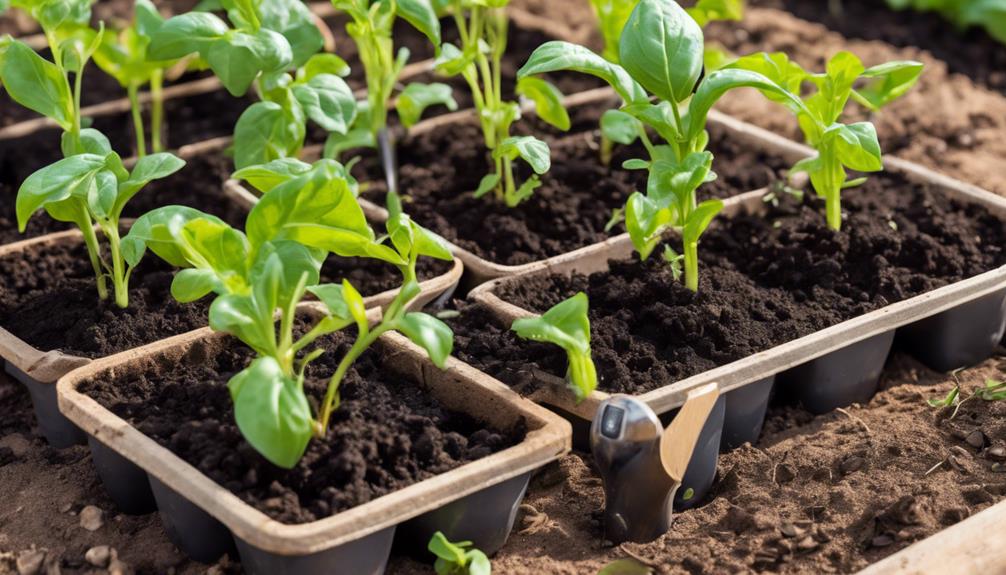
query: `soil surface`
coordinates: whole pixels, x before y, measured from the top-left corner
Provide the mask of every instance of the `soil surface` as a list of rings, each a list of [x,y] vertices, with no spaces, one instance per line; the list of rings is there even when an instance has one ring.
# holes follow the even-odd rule
[[[201,327],[206,325],[209,301],[205,300],[181,305],[170,296],[170,286],[173,276],[172,269],[156,257],[146,256],[130,277],[129,308],[122,310],[111,299],[103,301],[98,299],[94,275],[84,245],[80,243],[35,247],[27,253],[16,253],[0,259],[0,326],[41,351],[60,350],[68,354],[93,358],[106,356]]]
[[[400,288],[402,284],[402,275],[395,266],[379,260],[364,258],[345,258],[332,255],[327,259],[321,270],[321,283],[340,283],[345,278],[365,296],[375,295],[386,291]],[[416,270],[420,283],[445,274],[451,270],[454,263],[425,257],[418,260]]]
[[[471,143],[481,141],[481,129],[472,123],[456,123],[403,141],[399,148],[400,184],[406,211],[419,222],[456,244],[491,262],[517,265],[547,258],[604,240],[610,236],[604,229],[615,209],[622,208],[631,192],[645,187],[646,172],[625,170],[620,167],[625,159],[646,157],[641,144],[617,147],[610,168],[599,162],[598,136],[593,132],[552,140],[552,168],[542,179],[543,183],[530,198],[515,208],[510,208],[488,196],[477,198],[472,194],[488,167],[485,148]],[[714,168],[721,178],[703,187],[702,194],[723,197],[765,187],[786,165],[744,145],[712,126],[710,148],[717,158]],[[576,115],[578,125],[595,126],[604,106],[591,106]],[[366,196],[383,205],[380,186],[374,186]],[[520,181],[531,176],[529,166],[517,161]],[[625,227],[618,225],[610,229],[610,235],[622,234]],[[380,177],[375,172],[363,177]]]
[[[341,406],[333,414],[326,441],[312,441],[303,459],[293,470],[285,471],[269,463],[243,439],[234,421],[227,380],[248,365],[255,355],[232,339],[211,349],[197,344],[182,361],[146,361],[144,368],[126,369],[121,377],[85,383],[81,390],[272,518],[285,523],[307,523],[335,514],[519,443],[527,432],[521,424],[510,430],[492,430],[467,415],[447,410],[429,393],[383,366],[388,359],[372,349],[357,360],[341,386]],[[329,377],[353,341],[339,334],[319,342],[328,352],[310,365],[306,387],[314,401],[322,400]]]
[[[765,216],[758,214],[716,219],[701,240],[699,294],[694,294],[673,278],[668,266],[657,255],[642,264],[638,260],[612,261],[610,271],[572,277],[551,275],[528,278],[501,286],[501,298],[538,314],[581,290],[589,296],[593,354],[598,367],[600,388],[609,391],[641,393],[731,362],[896,302],[999,267],[1006,262],[1006,226],[981,207],[949,201],[923,186],[908,186],[895,175],[872,177],[861,189],[845,191],[843,205],[848,215],[841,233],[832,231],[825,225],[822,202],[807,195],[801,202],[788,195]],[[505,342],[485,346],[495,353]],[[554,369],[557,359],[547,362]]]

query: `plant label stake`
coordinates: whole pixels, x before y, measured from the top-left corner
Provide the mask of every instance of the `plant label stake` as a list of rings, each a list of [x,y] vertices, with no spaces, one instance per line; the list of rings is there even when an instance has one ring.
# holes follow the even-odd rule
[[[398,194],[398,167],[395,138],[393,134],[385,127],[378,132],[378,146],[380,150],[382,164],[385,174],[389,194]]]
[[[670,425],[664,430],[654,411],[644,403],[630,396],[615,395],[602,402],[592,423],[590,435],[592,452],[605,487],[605,526],[607,538],[616,544],[626,541],[646,542],[654,540],[669,529],[672,521],[672,504],[700,433],[719,395],[717,384],[713,383],[689,392],[686,402]]]

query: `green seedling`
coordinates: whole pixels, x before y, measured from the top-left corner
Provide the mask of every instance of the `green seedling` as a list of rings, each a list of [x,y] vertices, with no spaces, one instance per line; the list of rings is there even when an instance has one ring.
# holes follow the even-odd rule
[[[633,558],[623,558],[611,562],[606,565],[599,571],[597,575],[651,575],[655,572],[653,568]]]
[[[986,379],[983,386],[975,388],[968,397],[961,398],[961,386],[957,376],[959,369],[952,373],[957,384],[944,397],[927,399],[927,403],[930,407],[939,408],[945,408],[954,407],[949,419],[954,419],[966,402],[977,399],[984,401],[1006,401],[1006,382],[990,378]]]
[[[504,100],[502,84],[502,59],[506,50],[509,21],[505,9],[510,0],[451,0],[450,7],[460,33],[460,47],[445,42],[435,63],[437,72],[447,76],[460,75],[469,86],[480,121],[485,144],[491,155],[491,173],[482,178],[474,195],[480,197],[492,192],[495,198],[513,207],[530,197],[541,184],[540,177],[551,168],[550,149],[547,143],[532,136],[510,136],[511,127],[521,116],[521,107],[515,102]],[[517,93],[533,101],[542,120],[563,130],[571,126],[568,114],[562,104],[560,91],[550,84],[535,77],[518,83]],[[519,158],[528,163],[535,173],[518,185],[514,162]]]
[[[697,187],[716,178],[711,170],[713,155],[705,150],[709,137],[705,128],[708,113],[714,103],[732,88],[755,87],[803,106],[801,101],[760,73],[739,69],[724,69],[711,72],[700,81],[703,69],[704,37],[698,22],[675,2],[662,0],[640,0],[631,13],[619,40],[619,64],[613,63],[583,47],[563,41],[548,42],[537,49],[518,73],[519,78],[562,70],[572,70],[595,75],[611,85],[624,102],[620,109],[607,111],[602,119],[602,131],[616,143],[629,144],[641,140],[649,158],[627,160],[622,167],[648,170],[647,193],[633,193],[626,204],[625,222],[633,243],[641,258],[646,259],[660,242],[666,229],[678,228],[682,237],[685,286],[695,292],[698,288],[698,241],[723,204],[720,200],[696,201]],[[648,130],[653,131],[664,143],[654,143]]]
[[[335,157],[343,150],[363,146],[375,147],[377,134],[386,127],[388,110],[401,74],[409,59],[410,51],[403,46],[395,54],[392,33],[395,19],[402,18],[427,37],[438,50],[441,42],[440,23],[436,12],[429,0],[331,0],[335,8],[350,16],[347,31],[357,46],[360,59],[363,65],[367,84],[367,104],[356,125],[349,133],[332,132],[326,145],[326,157]],[[427,107],[442,104],[453,110],[458,109],[450,87],[441,83],[426,84],[411,83],[398,95],[396,106],[402,123],[407,129],[417,122]]]
[[[556,305],[540,316],[516,319],[510,328],[522,338],[552,343],[566,351],[569,362],[566,377],[578,402],[587,398],[597,388],[597,375],[595,366],[591,357],[590,338],[590,325],[588,317],[589,302],[585,293],[581,292]]]
[[[482,551],[472,548],[472,543],[468,541],[454,543],[450,542],[442,532],[438,531],[431,538],[427,549],[437,557],[434,567],[437,575],[491,575],[491,565],[489,559]]]
[[[116,33],[106,32],[98,49],[94,55],[94,61],[104,72],[115,79],[126,90],[130,103],[136,141],[137,154],[141,157],[147,154],[146,134],[139,97],[139,89],[146,85],[150,86],[151,109],[150,114],[151,147],[154,153],[163,151],[163,83],[166,70],[177,64],[177,60],[157,61],[148,59],[147,52],[152,36],[163,24],[163,19],[150,0],[136,0],[134,18],[131,23]]]
[[[886,0],[888,6],[897,10],[910,9],[923,12],[930,11],[938,12],[943,18],[954,24],[962,31],[972,27],[981,27],[991,36],[1006,45],[1006,4],[1000,0]]]
[[[437,366],[443,367],[453,345],[453,334],[443,322],[427,314],[407,311],[409,304],[421,293],[415,270],[419,257],[453,259],[445,241],[416,224],[394,204],[389,206],[388,235],[378,239],[367,223],[350,184],[343,176],[347,168],[329,159],[306,167],[289,162],[256,167],[254,177],[243,173],[265,193],[247,217],[244,233],[209,215],[181,206],[162,207],[139,218],[122,242],[128,260],[139,259],[147,249],[181,270],[171,284],[172,296],[184,303],[215,293],[208,317],[213,329],[234,335],[257,353],[255,361],[228,382],[234,405],[236,423],[247,441],[267,459],[279,467],[292,468],[301,459],[311,439],[325,437],[333,411],[339,407],[339,387],[352,365],[382,334],[396,330],[424,349]],[[373,258],[395,265],[402,273],[402,286],[376,325],[370,325],[362,295],[348,282],[318,285],[321,265],[329,254]],[[304,390],[305,368],[324,351],[319,348],[308,350],[318,338],[355,325],[355,341],[340,361],[314,414]],[[299,339],[294,332],[296,305],[309,292],[324,304],[324,314]]]
[[[865,68],[859,58],[848,52],[840,52],[828,61],[825,74],[810,74],[782,53],[761,53],[742,57],[727,67],[757,72],[771,79],[778,85],[786,88],[787,94],[781,96],[776,92],[763,92],[770,99],[782,104],[796,115],[806,143],[817,151],[816,155],[797,162],[790,170],[791,174],[806,172],[816,193],[825,200],[827,222],[830,229],[839,230],[842,224],[841,191],[866,182],[865,176],[849,180],[847,171],[876,172],[883,168],[880,145],[874,125],[870,122],[842,123],[841,119],[850,98],[871,111],[879,110],[908,91],[917,81],[924,65],[913,61],[896,61]],[[807,93],[803,89],[806,85],[814,88]]]

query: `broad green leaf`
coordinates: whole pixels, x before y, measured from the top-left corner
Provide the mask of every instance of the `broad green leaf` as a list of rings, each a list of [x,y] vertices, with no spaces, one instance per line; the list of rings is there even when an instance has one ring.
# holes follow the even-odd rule
[[[518,94],[534,101],[537,116],[549,124],[561,130],[566,131],[570,129],[571,123],[568,113],[563,104],[563,94],[552,84],[537,77],[526,77],[519,80],[516,89]]]
[[[118,188],[118,183],[113,173],[105,169],[97,171],[92,184],[87,191],[86,200],[89,211],[94,217],[102,220],[109,217],[115,204]]]
[[[826,136],[834,134],[838,158],[844,166],[857,171],[866,172],[878,171],[882,169],[881,151],[875,128],[871,122],[860,122],[851,125],[836,124],[828,128],[825,132]]]
[[[80,144],[85,153],[95,154],[105,156],[113,151],[110,143],[107,137],[96,129],[90,128],[85,128],[80,131]],[[69,150],[69,142],[72,138],[70,132],[64,132],[62,136],[62,142],[61,146],[63,150],[64,156],[76,155],[74,151]]]
[[[609,109],[605,111],[601,118],[600,124],[603,135],[610,140],[619,144],[628,145],[633,143],[639,136],[642,127],[638,120],[632,116],[620,110]]]
[[[349,307],[344,296],[344,289],[343,285],[337,284],[321,284],[323,285],[308,286],[307,291],[316,296],[326,307],[329,313],[332,317],[344,320],[348,322],[354,320]]]
[[[620,41],[620,63],[628,73],[648,91],[663,100],[680,103],[690,96],[702,71],[704,38],[701,29],[677,2],[664,0],[640,0],[625,26]]]
[[[313,248],[291,241],[278,240],[273,242],[268,242],[259,247],[250,275],[253,280],[262,276],[267,266],[271,265],[276,266],[276,270],[269,270],[270,273],[278,273],[280,279],[276,294],[277,306],[286,310],[292,300],[298,300],[304,295],[300,288],[318,284],[320,277],[320,270],[328,254],[323,250]],[[278,262],[278,267],[273,261]]]
[[[85,201],[91,187],[95,185],[95,179],[98,172],[102,170],[105,164],[105,158],[94,154],[82,154],[62,159],[31,174],[19,188],[16,200],[16,209],[19,231],[24,232],[27,222],[35,211],[47,204],[64,201],[72,195]]]
[[[336,159],[346,151],[358,148],[377,148],[375,137],[368,127],[353,128],[347,134],[330,133],[326,140],[323,151],[323,158]],[[355,126],[368,125],[358,116]]]
[[[456,565],[464,565],[466,561],[465,548],[470,546],[472,542],[466,542],[454,543],[450,542],[442,532],[436,531],[429,542],[427,547],[429,551],[439,558],[444,560],[453,566]]]
[[[347,62],[337,55],[329,53],[315,54],[307,61],[305,65],[298,70],[298,80],[307,81],[320,74],[329,74],[344,78],[350,74],[351,70]]]
[[[9,42],[0,59],[0,81],[13,100],[26,107],[53,120],[65,131],[71,129],[74,115],[73,103],[68,83],[54,64],[42,58],[31,48],[19,41],[14,40]]]
[[[170,153],[153,153],[139,159],[126,180],[120,184],[115,207],[116,213],[120,213],[127,202],[139,191],[151,181],[167,177],[181,170],[186,165],[185,161]]]
[[[913,61],[893,61],[866,69],[861,77],[870,79],[866,84],[853,92],[856,100],[872,110],[878,110],[904,94],[917,82],[922,73],[924,67],[922,63]]]
[[[213,42],[205,53],[205,59],[226,89],[234,96],[243,96],[260,72],[273,72],[282,70],[291,65],[293,57],[289,43],[281,34],[267,29],[262,29],[254,35],[235,31],[230,32],[224,37]]]
[[[206,52],[215,41],[223,37],[229,30],[228,26],[218,17],[208,12],[190,12],[169,18],[152,36],[150,45],[148,49],[148,57],[153,60],[172,60],[181,58],[197,52],[202,53]]]
[[[616,560],[607,564],[599,571],[597,575],[651,575],[654,573],[653,569],[645,565],[634,559],[627,558]]]
[[[406,128],[410,128],[418,122],[427,107],[435,105],[444,105],[451,111],[457,110],[458,105],[453,96],[451,86],[441,83],[424,84],[420,83],[410,83],[398,96],[396,106],[397,113],[401,122]]]
[[[171,294],[179,302],[186,303],[195,301],[218,289],[220,285],[216,274],[211,270],[188,268],[177,271],[171,285]]]
[[[518,79],[540,74],[564,70],[570,70],[597,76],[612,86],[625,102],[642,102],[648,100],[648,96],[644,90],[623,67],[608,61],[584,47],[562,41],[549,41],[537,48],[531,55],[528,60],[518,71]]]
[[[291,58],[288,64],[291,68],[298,68],[304,65],[310,58],[321,50],[324,44],[324,40],[307,5],[301,0],[270,0],[257,3],[256,8],[261,24],[264,28],[280,34],[284,37],[290,48]]]
[[[547,143],[532,136],[514,136],[502,141],[493,153],[493,157],[508,157],[512,159],[520,157],[526,161],[538,175],[545,174],[550,168],[551,164],[549,147]]]
[[[429,0],[396,0],[397,14],[426,36],[435,47],[441,46],[441,39],[440,22],[434,9]]]
[[[481,179],[478,187],[473,193],[474,197],[479,198],[496,188],[502,177],[497,173],[491,173],[493,174],[488,174]]]
[[[433,62],[434,68],[438,73],[448,76],[454,76],[459,74],[474,61],[475,54],[467,54],[453,44],[449,43],[445,43],[440,47],[440,52]]]
[[[647,194],[661,207],[669,206],[671,200],[676,200],[679,206],[690,206],[696,189],[703,183],[707,181],[711,170],[713,156],[709,151],[691,153],[680,162],[672,162],[664,160],[659,160],[650,165],[651,179],[655,183],[654,193]]]
[[[185,206],[165,206],[151,211],[138,218],[132,225],[128,234],[122,239],[121,248],[124,259],[133,267],[139,262],[148,248],[172,266],[179,267],[192,267],[205,262],[195,260],[199,253],[190,246],[188,236],[183,233],[189,223],[198,220],[202,220],[221,229],[231,229],[226,223],[216,217]],[[240,253],[231,254],[230,258],[244,260],[247,249],[240,246]],[[241,232],[234,231],[239,237]],[[209,269],[209,265],[202,268]]]
[[[683,240],[686,244],[693,243],[697,243],[699,239],[713,219],[724,207],[724,203],[718,199],[712,199],[700,203],[690,212],[684,224],[682,235]]]
[[[295,158],[280,158],[269,162],[265,164],[249,166],[233,173],[231,177],[238,180],[244,180],[264,194],[280,184],[302,175],[311,169],[312,165]]]
[[[801,97],[801,85],[810,75],[801,67],[790,59],[787,54],[780,52],[771,53],[757,52],[737,59],[728,66],[732,68],[736,68],[758,73],[765,77],[794,96]],[[788,104],[788,98],[774,93],[767,93],[766,96],[770,99],[784,104]]]
[[[246,369],[234,376],[228,384],[234,403],[235,420],[245,439],[261,454],[272,463],[282,468],[291,469],[300,461],[312,436],[313,421],[310,406],[300,383],[294,379],[284,374],[282,368],[274,358],[266,356],[258,358]]]
[[[235,166],[239,169],[254,165],[263,164],[279,158],[295,156],[302,146],[305,135],[305,128],[302,122],[298,122],[297,118],[291,117],[283,107],[273,102],[257,102],[247,108],[239,118],[234,131],[234,143]]]
[[[389,236],[399,253],[407,260],[414,251],[417,256],[425,256],[448,261],[453,260],[449,245],[442,237],[424,228],[412,220],[408,215],[401,213],[400,208],[389,209],[390,215],[386,225]]]
[[[743,18],[744,0],[700,0],[692,7],[687,9],[688,14],[693,18],[700,27],[704,27],[708,22],[716,20],[729,20],[738,21]]]
[[[308,117],[328,132],[346,133],[355,120],[357,112],[356,100],[352,91],[343,79],[337,76],[329,74],[318,74],[313,77],[305,84],[294,85],[293,94],[303,107]]]
[[[343,279],[342,286],[342,292],[343,300],[349,312],[349,315],[356,323],[360,332],[366,332],[368,323],[366,312],[365,302],[362,296],[348,280]]]
[[[453,350],[453,332],[444,322],[430,315],[418,312],[405,314],[396,327],[414,343],[424,349],[433,363],[443,370],[447,358]]]
[[[673,220],[673,213],[670,208],[663,208],[639,192],[635,192],[629,198],[626,204],[625,223],[632,242],[636,250],[640,255],[641,260],[646,260],[661,240],[661,233]]]

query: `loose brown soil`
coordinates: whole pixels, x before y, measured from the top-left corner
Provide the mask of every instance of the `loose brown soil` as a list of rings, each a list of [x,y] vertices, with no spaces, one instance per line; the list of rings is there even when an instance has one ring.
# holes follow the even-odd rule
[[[598,365],[601,389],[638,394],[731,362],[893,303],[1005,265],[1006,225],[982,208],[947,200],[923,185],[908,185],[894,174],[871,178],[863,188],[843,193],[847,217],[842,232],[835,233],[825,226],[822,203],[808,195],[802,203],[788,197],[765,216],[757,214],[717,220],[702,238],[699,294],[693,294],[674,279],[658,255],[643,263],[633,260],[611,262],[611,270],[586,276],[541,275],[501,286],[500,297],[537,314],[582,290],[589,296],[593,354]],[[505,342],[485,346],[495,352]],[[556,358],[547,363],[554,369]]]
[[[604,229],[615,209],[621,208],[631,192],[645,188],[645,172],[624,170],[620,167],[624,159],[646,157],[641,144],[617,148],[610,168],[600,164],[596,133],[581,134],[554,141],[552,147],[552,169],[542,178],[543,184],[530,198],[513,209],[490,197],[476,198],[472,194],[488,167],[485,148],[472,142],[481,142],[481,129],[470,123],[456,123],[406,140],[399,146],[400,184],[406,211],[418,221],[457,245],[493,262],[514,265],[540,260],[604,240],[610,235]],[[723,197],[764,187],[784,168],[784,164],[731,138],[723,132],[712,127],[710,149],[717,157],[715,168],[721,178],[703,188],[703,195]],[[577,124],[595,126],[604,106],[590,106],[577,116]],[[383,204],[382,188],[375,185],[367,196]],[[520,178],[530,177],[530,168],[518,161]],[[610,229],[612,235],[624,232],[622,225]]]
[[[173,274],[171,268],[155,257],[146,256],[131,276],[129,309],[121,310],[110,300],[98,300],[94,276],[83,242],[34,248],[26,253],[16,253],[0,258],[0,326],[41,351],[60,350],[69,354],[92,358],[106,356],[204,326],[207,320],[208,302],[203,300],[189,304],[180,304],[169,295]]]
[[[176,362],[148,362],[141,368],[129,369],[117,379],[86,382],[80,389],[259,510],[284,523],[306,523],[335,514],[519,443],[527,431],[521,426],[505,431],[489,429],[466,414],[449,411],[420,387],[382,367],[386,360],[377,350],[368,351],[354,365],[340,389],[341,405],[332,418],[326,441],[312,441],[302,461],[290,472],[274,467],[245,442],[234,422],[227,381],[250,363],[254,354],[230,339],[213,350],[198,346],[187,360]],[[320,347],[331,350],[311,365],[306,386],[314,401],[322,400],[329,377],[353,341],[340,334],[322,341]]]
[[[321,270],[321,283],[340,283],[345,278],[365,296],[375,295],[385,291],[400,288],[402,283],[402,275],[395,266],[379,260],[363,258],[344,258],[336,256],[329,256]],[[453,267],[454,263],[430,258],[421,258],[417,263],[417,275],[420,282],[445,274]]]

